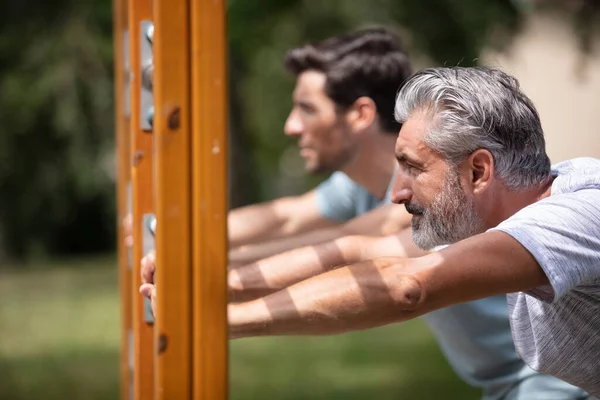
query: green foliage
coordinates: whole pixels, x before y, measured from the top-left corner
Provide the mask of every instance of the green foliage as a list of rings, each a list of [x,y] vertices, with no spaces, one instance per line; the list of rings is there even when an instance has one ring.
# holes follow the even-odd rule
[[[113,247],[115,230],[113,98],[112,5],[110,0],[89,1],[57,0],[52,2],[7,0],[0,2],[0,252],[22,257],[34,254],[106,251]],[[581,35],[583,48],[589,48],[592,29],[597,18],[600,0],[563,1],[555,0],[429,0],[379,0],[363,1],[341,0],[230,0],[228,6],[231,157],[231,205],[236,206],[310,188],[323,177],[307,178],[302,172],[294,142],[283,135],[283,125],[290,108],[293,81],[283,69],[282,61],[286,50],[297,45],[372,24],[396,26],[418,64],[472,65],[484,45],[503,46],[519,28],[521,16],[532,8],[546,6],[568,11]]]
[[[49,10],[45,20],[38,19],[35,14],[30,19],[28,12],[37,6],[29,3],[27,9],[15,7],[2,17],[7,18],[0,34],[4,58],[0,68],[0,109],[2,113],[0,129],[0,224],[8,249],[18,257],[37,252],[73,252],[106,249],[114,235],[113,209],[114,197],[110,159],[113,150],[112,123],[113,105],[111,19],[110,3],[104,2],[104,14],[102,8],[64,3],[63,14]]]

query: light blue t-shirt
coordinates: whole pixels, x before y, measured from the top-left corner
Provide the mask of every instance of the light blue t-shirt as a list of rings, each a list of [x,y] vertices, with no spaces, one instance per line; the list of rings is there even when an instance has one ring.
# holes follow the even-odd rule
[[[343,172],[338,171],[333,173],[330,178],[321,183],[316,189],[316,193],[319,211],[323,217],[334,221],[345,222],[376,208],[385,203],[389,202],[389,198],[392,184],[390,183],[384,199],[380,199],[376,196],[367,191],[364,187],[356,183]]]
[[[483,389],[483,400],[562,400],[585,399],[586,395],[583,391],[553,377],[535,372],[520,359],[516,351],[511,334],[506,295],[501,295],[448,307],[428,314],[421,317],[434,333],[442,351],[457,374],[468,383]],[[320,212],[325,217],[337,221],[344,222],[389,202],[391,183],[385,199],[381,200],[340,172],[336,172],[316,189]]]
[[[522,244],[534,257],[549,279],[549,284],[524,292],[508,294],[509,314],[515,343],[519,353],[532,368],[551,374],[582,388],[600,398],[600,160],[591,158],[579,158],[557,164],[553,169],[554,178],[550,196],[524,208],[495,228],[509,234]]]

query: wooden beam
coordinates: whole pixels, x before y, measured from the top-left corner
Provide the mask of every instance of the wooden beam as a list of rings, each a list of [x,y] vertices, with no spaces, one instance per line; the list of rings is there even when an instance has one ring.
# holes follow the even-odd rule
[[[190,101],[189,0],[153,0],[153,10],[155,31],[154,40],[154,102],[155,108],[154,125],[156,177],[157,253],[157,268],[155,276],[158,294],[155,333],[158,354],[156,359],[155,396],[156,400],[191,399],[192,389],[191,338],[192,334],[191,315],[191,264],[192,260],[191,227],[191,164]]]
[[[132,308],[131,275],[128,252],[124,242],[125,234],[123,227],[123,222],[129,210],[128,188],[130,179],[129,134],[129,120],[125,86],[127,82],[128,74],[126,59],[128,32],[127,0],[113,0],[113,27],[115,98],[114,97],[115,117],[115,132],[117,179],[117,246],[120,295],[121,338],[120,365],[121,400],[131,400],[132,384],[132,373],[130,365],[130,358],[132,331]]]
[[[143,131],[140,121],[147,116],[142,114],[141,107],[142,73],[142,41],[151,44],[144,37],[141,26],[142,22],[152,20],[152,6],[150,0],[129,0],[130,53],[131,75],[131,112],[130,127],[132,134],[132,143],[130,156],[132,163],[131,173],[133,206],[133,234],[132,281],[133,309],[134,365],[133,374],[134,400],[141,400],[152,399],[154,395],[154,339],[153,326],[145,321],[144,315],[145,301],[138,291],[141,284],[141,259],[149,249],[145,248],[143,220],[144,214],[154,213],[153,139],[151,131]]]
[[[200,400],[223,400],[228,398],[228,381],[227,294],[227,150],[226,49],[225,0],[198,0],[191,3],[191,18],[192,134],[193,238],[193,298],[192,302],[193,320],[193,398]]]

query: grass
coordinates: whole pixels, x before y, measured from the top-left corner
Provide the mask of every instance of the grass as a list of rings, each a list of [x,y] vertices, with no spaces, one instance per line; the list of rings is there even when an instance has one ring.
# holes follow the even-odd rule
[[[91,260],[60,262],[38,267],[0,269],[0,400],[48,399],[99,400],[119,398],[119,304],[116,269],[113,258],[100,258]],[[231,400],[264,399],[438,399],[442,398],[478,399],[479,392],[460,381],[450,369],[427,328],[419,320],[364,332],[321,338],[258,338],[231,342],[230,378]]]

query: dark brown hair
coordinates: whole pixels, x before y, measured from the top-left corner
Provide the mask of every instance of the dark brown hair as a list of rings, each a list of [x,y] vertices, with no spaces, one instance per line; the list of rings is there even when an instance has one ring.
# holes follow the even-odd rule
[[[315,70],[323,72],[326,76],[325,93],[342,109],[348,108],[360,97],[365,96],[371,98],[375,103],[382,130],[397,134],[401,125],[394,119],[394,107],[397,91],[403,82],[412,72],[408,57],[398,36],[384,28],[371,28],[329,38],[320,42],[308,44],[289,51],[285,59],[285,67],[296,76],[307,70]]]

